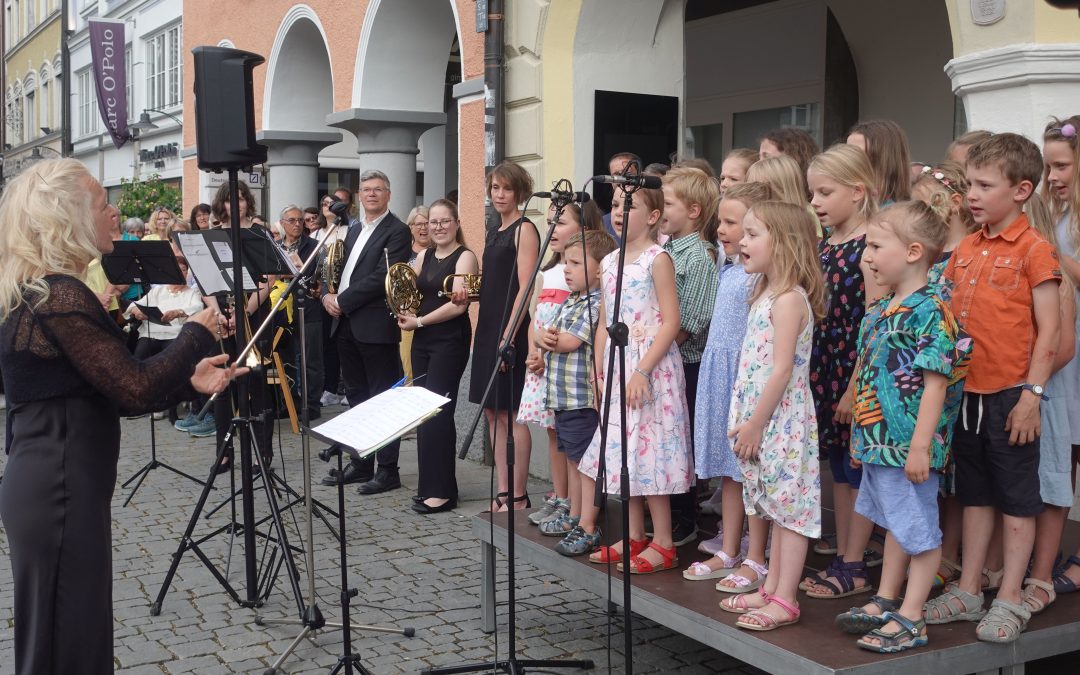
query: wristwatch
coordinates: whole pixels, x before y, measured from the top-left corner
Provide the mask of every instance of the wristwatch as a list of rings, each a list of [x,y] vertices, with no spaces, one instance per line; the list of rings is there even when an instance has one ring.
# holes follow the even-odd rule
[[[1025,383],[1022,387],[1023,390],[1026,390],[1031,392],[1037,396],[1042,400],[1046,401],[1050,398],[1044,394],[1044,388],[1042,385]]]
[[[422,318],[421,316],[417,316],[416,319],[417,329],[425,327],[423,325]],[[1040,389],[1041,391],[1041,386]]]

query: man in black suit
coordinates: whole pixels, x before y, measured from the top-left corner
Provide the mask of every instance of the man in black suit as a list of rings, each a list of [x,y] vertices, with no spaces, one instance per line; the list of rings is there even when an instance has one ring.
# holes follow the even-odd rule
[[[345,393],[350,405],[356,405],[390,388],[401,379],[403,373],[399,353],[400,331],[385,301],[385,281],[388,263],[407,262],[411,252],[411,235],[407,226],[389,211],[390,181],[382,172],[370,170],[361,174],[359,194],[365,217],[350,230],[345,240],[346,260],[338,293],[323,295],[322,304],[334,322],[330,332],[336,338],[345,384]],[[339,477],[334,472],[322,480],[324,484],[360,482],[360,494],[376,494],[401,487],[398,469],[399,442],[395,441],[377,452],[375,458],[353,459]],[[379,470],[374,471],[376,458]]]

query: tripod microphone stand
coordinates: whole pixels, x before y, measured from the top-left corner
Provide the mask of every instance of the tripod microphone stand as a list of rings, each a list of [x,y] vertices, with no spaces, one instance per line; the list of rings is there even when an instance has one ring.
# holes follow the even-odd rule
[[[207,481],[180,541],[158,595],[151,608],[151,615],[159,616],[163,601],[184,553],[191,549],[234,600],[244,607],[258,607],[264,599],[260,591],[261,585],[256,563],[254,498],[252,462],[253,424],[257,419],[251,415],[247,383],[242,376],[233,382],[232,387],[237,397],[239,414],[231,419],[231,427],[219,447]],[[196,541],[191,537],[213,486],[219,464],[231,445],[234,434],[240,437],[241,489],[243,497],[243,524],[246,594],[243,600],[200,548],[201,543],[223,531],[237,529],[235,521]],[[275,532],[298,609],[302,612],[304,605],[299,583],[299,573],[292,557],[286,532],[275,493],[269,481],[264,480],[263,485]],[[229,167],[230,205],[232,249],[232,291],[243,294],[243,247],[241,239],[238,197],[238,167]],[[255,341],[273,317],[275,307],[251,340],[234,361],[241,363],[254,346]],[[245,330],[244,321],[236,321],[236,343],[243,344]],[[200,413],[200,418],[210,407],[216,398],[215,394]],[[268,567],[273,569],[274,561],[272,557]],[[280,273],[277,269],[269,273]]]
[[[343,628],[346,653],[334,671],[344,667],[349,674],[355,666],[362,673],[368,673],[360,664],[359,658],[351,656],[351,630],[362,630],[400,634],[410,638],[416,634],[412,627],[399,628],[364,625],[351,625],[348,608],[350,599],[356,595],[356,590],[344,590],[342,594],[343,618],[341,623],[326,622],[319,607],[315,587],[314,535],[313,530],[314,508],[318,505],[338,518],[338,530],[330,529],[338,541],[342,576],[342,589],[348,589],[347,568],[347,555],[345,547],[344,484],[338,483],[338,513],[334,512],[312,499],[309,484],[303,496],[305,511],[305,559],[307,571],[307,599],[299,620],[287,619],[265,619],[257,613],[254,620],[258,626],[286,625],[303,628],[266,671],[265,675],[277,675],[281,666],[306,638],[325,627]],[[298,310],[299,328],[301,399],[302,408],[301,441],[305,482],[310,481],[311,463],[306,327],[306,297],[309,290],[298,273],[291,285]],[[311,254],[301,270],[305,269],[311,260],[317,259],[323,246],[343,220],[340,214],[327,234]],[[342,453],[338,453],[338,471],[342,469]],[[281,296],[287,297],[289,288]],[[325,515],[318,515],[325,521]]]
[[[514,481],[515,451],[513,436],[513,394],[511,394],[511,405],[506,412],[506,467],[510,496],[507,513],[507,557],[508,579],[508,657],[504,660],[425,669],[421,673],[446,675],[460,673],[495,671],[516,675],[525,672],[524,668],[565,668],[592,669],[595,663],[590,660],[521,659],[517,658],[516,627],[515,547]],[[515,353],[512,336],[499,345],[498,358],[495,363],[480,402],[480,408],[461,447],[458,458],[463,459],[467,454],[486,402],[496,383],[501,367],[505,364],[512,383]],[[535,267],[530,275],[521,303],[514,307],[508,326],[516,326],[529,307],[532,290],[554,231],[553,227],[548,230],[540,249]],[[570,182],[564,179],[557,182],[550,194],[552,202],[556,209],[555,220],[559,219],[563,210],[575,198]],[[497,413],[493,433],[497,433],[499,415]],[[492,512],[489,517],[493,520],[496,514]],[[514,270],[516,273],[516,255]]]
[[[608,426],[611,413],[611,399],[615,362],[618,357],[619,400],[621,460],[620,475],[620,509],[622,534],[620,558],[624,563],[623,582],[623,603],[624,671],[627,675],[633,674],[631,593],[630,572],[630,528],[629,517],[630,495],[630,482],[628,465],[625,351],[628,344],[629,328],[621,319],[621,308],[623,292],[623,276],[626,259],[627,239],[626,223],[632,208],[633,194],[644,185],[640,164],[634,159],[623,170],[621,183],[623,192],[623,225],[619,248],[619,254],[611,323],[607,330],[609,343],[604,392],[600,426],[600,454],[595,491],[594,504],[599,507],[604,505],[607,468],[606,454]]]

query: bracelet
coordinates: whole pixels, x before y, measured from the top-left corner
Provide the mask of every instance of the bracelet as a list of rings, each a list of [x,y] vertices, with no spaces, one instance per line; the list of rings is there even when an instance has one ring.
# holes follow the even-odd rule
[[[417,329],[425,327],[423,325],[422,318],[421,316],[417,316],[416,319]]]
[[[650,385],[651,387],[651,375],[638,368],[635,367],[633,371],[643,376]]]

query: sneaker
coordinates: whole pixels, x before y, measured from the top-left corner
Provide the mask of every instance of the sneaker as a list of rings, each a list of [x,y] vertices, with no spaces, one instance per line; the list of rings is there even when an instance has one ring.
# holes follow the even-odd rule
[[[560,541],[554,547],[557,552],[565,556],[578,556],[588,554],[594,550],[599,546],[601,539],[601,531],[598,527],[595,533],[591,534],[586,533],[582,527],[576,526]]]
[[[337,395],[328,391],[324,391],[319,402],[321,406],[326,407],[341,404],[345,397]]]
[[[542,526],[546,523],[552,522],[569,516],[570,508],[569,500],[564,500],[560,499],[558,504],[552,514],[540,520],[538,525]]]
[[[207,414],[202,421],[195,424],[187,429],[188,432],[192,437],[199,438],[207,437],[216,435],[216,426],[213,414]]]
[[[529,522],[534,525],[538,525],[543,520],[554,514],[556,509],[560,503],[566,503],[568,511],[569,504],[568,500],[561,499],[554,496],[550,496],[539,509],[528,516]]]
[[[159,421],[165,419],[169,413],[166,411],[158,411],[152,413],[152,420]]]
[[[560,517],[552,520],[545,521],[539,524],[539,531],[545,536],[559,536],[564,537],[576,527],[580,521],[580,517],[572,517],[567,514],[560,514]]]
[[[679,522],[674,525],[672,534],[675,547],[684,545],[695,540],[697,535],[697,528],[696,523]]]
[[[194,412],[189,412],[184,418],[175,422],[174,426],[177,430],[184,431],[188,431],[192,426],[196,425],[198,421]]]

